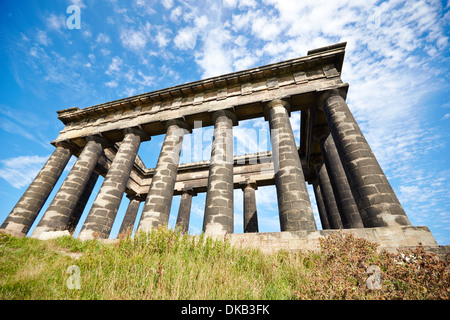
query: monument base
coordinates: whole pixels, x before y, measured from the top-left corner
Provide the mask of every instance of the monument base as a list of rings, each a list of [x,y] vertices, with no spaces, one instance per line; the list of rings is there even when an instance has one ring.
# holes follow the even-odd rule
[[[225,235],[233,246],[244,248],[258,248],[266,253],[272,253],[282,249],[290,251],[303,250],[318,251],[320,247],[319,239],[334,233],[341,232],[353,235],[358,238],[362,238],[379,244],[378,251],[385,250],[389,252],[396,252],[397,249],[404,249],[416,247],[421,244],[425,249],[430,250],[439,248],[439,247],[427,226],[399,226],[397,227],[382,227],[366,228],[344,229],[332,229],[312,231],[293,231],[233,234]]]

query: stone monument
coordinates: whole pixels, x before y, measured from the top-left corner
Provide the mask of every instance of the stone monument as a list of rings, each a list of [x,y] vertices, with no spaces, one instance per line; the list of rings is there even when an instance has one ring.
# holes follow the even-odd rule
[[[72,155],[78,159],[30,236],[45,239],[67,234],[76,227],[99,175],[104,176],[104,180],[79,234],[79,239],[108,238],[124,193],[130,201],[120,231],[125,232],[134,226],[140,202],[145,202],[138,227],[138,231],[149,231],[158,226],[167,226],[173,195],[182,195],[177,222],[183,233],[188,231],[192,197],[206,191],[203,231],[209,237],[228,237],[235,244],[258,246],[265,250],[310,248],[316,246],[318,238],[338,229],[378,242],[385,248],[416,246],[420,242],[429,247],[438,247],[427,227],[413,227],[345,101],[349,85],[340,80],[346,43],[333,45],[309,51],[307,56],[146,93],[81,109],[71,108],[56,112],[65,126],[53,143],[56,149],[1,226],[3,231],[22,236],[27,234]],[[270,126],[272,151],[233,157],[233,129],[241,120],[263,117]],[[192,131],[195,123],[204,127],[215,126],[210,159],[206,161],[178,164],[184,136]],[[255,192],[258,186],[276,185],[279,218],[281,232],[259,233]],[[146,168],[138,155],[139,145],[159,134],[166,134],[155,169]],[[244,234],[234,234],[233,189],[242,189],[244,196]],[[289,118],[293,111],[301,111],[301,127],[300,146],[296,145]],[[306,182],[313,186],[323,231],[317,230]]]

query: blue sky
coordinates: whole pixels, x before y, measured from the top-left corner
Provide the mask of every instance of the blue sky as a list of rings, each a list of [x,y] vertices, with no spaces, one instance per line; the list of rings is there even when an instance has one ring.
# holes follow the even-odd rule
[[[57,137],[64,125],[57,119],[56,110],[72,107],[84,107],[204,78],[306,55],[307,50],[343,41],[348,42],[342,77],[350,86],[347,101],[386,174],[413,224],[429,226],[439,244],[450,244],[450,152],[449,47],[450,14],[448,1],[352,1],[228,0],[190,1],[164,0],[102,1],[98,0],[24,1],[0,1],[0,166],[0,223],[4,220],[53,150],[49,142]],[[263,187],[256,192],[261,231],[278,231],[279,225],[274,187]],[[148,168],[155,166],[162,138],[156,137],[140,146],[139,154]],[[190,233],[199,233],[201,229],[205,194],[194,197]],[[238,130],[262,132],[258,138],[262,141],[268,125],[261,119],[241,123]],[[66,22],[71,14],[65,11],[72,3],[80,8],[81,29],[68,29]],[[242,232],[242,191],[235,190],[235,232]],[[206,128],[201,133],[204,159],[208,159],[211,131]],[[169,225],[174,226],[180,197],[174,197]],[[117,231],[128,201],[124,199],[120,207],[113,233]],[[300,116],[295,112],[291,120],[298,144]],[[53,196],[70,169],[69,165],[54,190]],[[320,226],[311,187],[309,187],[317,222]],[[101,178],[95,187],[97,191],[101,184]],[[197,152],[195,160],[201,159]]]

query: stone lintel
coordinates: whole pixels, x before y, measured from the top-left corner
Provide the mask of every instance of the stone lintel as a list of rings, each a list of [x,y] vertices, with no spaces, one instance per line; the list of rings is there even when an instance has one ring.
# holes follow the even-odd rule
[[[326,65],[334,65],[340,74],[344,58],[346,43],[338,43],[326,47],[310,50],[306,56],[245,70],[197,81],[159,90],[108,102],[90,107],[81,109],[77,108],[71,108],[58,111],[58,116],[61,121],[66,124],[76,120],[88,117],[93,113],[106,114],[112,110],[129,109],[136,109],[149,102],[155,102],[174,97],[178,100],[188,95],[192,97],[192,105],[201,104],[205,99],[205,93],[209,92],[214,89],[220,91],[234,84],[240,86],[259,81],[272,83],[275,78],[279,78],[285,76],[287,72],[291,72],[296,73],[303,72]]]

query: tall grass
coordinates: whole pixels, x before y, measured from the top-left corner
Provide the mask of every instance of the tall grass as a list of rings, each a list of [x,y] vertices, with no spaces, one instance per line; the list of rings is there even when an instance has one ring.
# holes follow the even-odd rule
[[[189,236],[169,230],[159,229],[148,233],[138,233],[134,238],[126,237],[113,244],[105,244],[98,241],[82,241],[68,237],[45,241],[27,238],[16,238],[5,235],[0,235],[0,299],[240,299],[398,299],[449,299],[449,263],[419,248],[414,252],[394,254],[377,253],[375,244],[343,234],[329,236],[321,242],[322,249],[320,253],[279,251],[273,254],[263,254],[260,250],[240,249],[231,246],[227,241],[215,240],[201,236]],[[381,289],[371,290],[367,288],[366,281],[369,276],[366,272],[369,265],[380,266],[382,285]],[[78,275],[68,272],[73,265],[79,268],[80,289],[68,287],[68,279]],[[402,257],[414,256],[414,260],[398,260]]]

